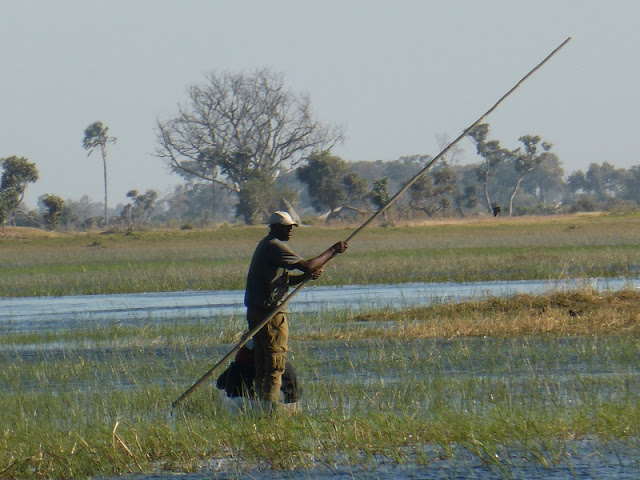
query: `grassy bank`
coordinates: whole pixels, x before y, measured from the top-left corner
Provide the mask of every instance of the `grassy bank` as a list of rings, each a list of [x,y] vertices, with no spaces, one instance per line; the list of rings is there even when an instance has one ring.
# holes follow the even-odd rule
[[[63,332],[3,335],[0,351],[0,412],[0,478],[109,476],[130,473],[211,471],[239,475],[260,468],[284,470],[374,468],[384,464],[434,467],[468,454],[507,478],[517,462],[530,462],[544,469],[558,464],[571,465],[576,441],[594,442],[639,457],[640,395],[640,295],[632,291],[604,294],[586,291],[533,297],[525,296],[398,311],[338,312],[292,317],[291,359],[303,381],[304,411],[296,416],[234,416],[224,409],[211,382],[199,389],[169,418],[170,403],[225,353],[244,328],[244,319],[232,317],[197,323],[182,322],[141,328],[92,328]]]
[[[320,280],[320,284],[361,284],[411,282],[428,282],[597,277],[638,276],[640,261],[640,215],[571,216],[465,220],[386,228],[373,227],[365,230],[353,240],[347,253],[334,261]],[[267,231],[263,227],[224,227],[207,230],[136,232],[130,235],[115,233],[51,234],[45,236],[12,234],[0,239],[0,296],[25,296],[224,289],[242,289],[251,255],[256,244]],[[312,227],[298,228],[291,243],[294,249],[306,257],[314,256],[339,239],[345,239],[355,228]]]

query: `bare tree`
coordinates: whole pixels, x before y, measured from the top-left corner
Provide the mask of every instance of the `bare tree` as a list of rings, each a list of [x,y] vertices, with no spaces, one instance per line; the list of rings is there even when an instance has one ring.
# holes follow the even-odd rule
[[[105,126],[99,121],[97,121],[88,126],[84,132],[83,146],[88,152],[89,157],[95,149],[99,148],[100,150],[103,162],[104,180],[104,217],[105,225],[107,222],[108,195],[107,184],[107,143],[116,143],[116,138],[108,135],[109,128]]]
[[[229,192],[239,197],[248,182],[254,189],[256,181],[269,185],[278,177],[295,166],[313,151],[329,149],[343,138],[343,128],[324,126],[313,116],[309,96],[296,94],[285,88],[283,77],[267,69],[260,69],[250,73],[212,73],[206,76],[204,83],[190,86],[188,90],[188,102],[180,106],[177,117],[165,122],[157,121],[157,156],[166,160],[174,171],[187,178],[194,177],[220,185]]]

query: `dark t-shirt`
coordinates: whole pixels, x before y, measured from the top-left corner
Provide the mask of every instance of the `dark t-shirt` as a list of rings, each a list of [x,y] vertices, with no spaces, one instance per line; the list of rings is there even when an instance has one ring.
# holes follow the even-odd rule
[[[256,248],[249,268],[244,301],[246,307],[270,308],[277,307],[288,291],[288,270],[295,269],[294,265],[304,259],[293,252],[286,242],[281,241],[270,234],[261,241]]]

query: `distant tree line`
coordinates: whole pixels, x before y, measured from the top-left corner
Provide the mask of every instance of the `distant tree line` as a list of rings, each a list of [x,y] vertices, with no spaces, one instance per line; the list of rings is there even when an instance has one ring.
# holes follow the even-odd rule
[[[395,221],[450,217],[464,217],[488,215],[538,215],[600,211],[634,211],[640,207],[640,166],[617,168],[607,162],[590,164],[586,171],[579,170],[566,176],[556,155],[547,150],[546,159],[524,175],[516,155],[505,156],[486,181],[487,161],[461,165],[441,161],[419,179],[393,207],[384,221],[391,224]],[[0,191],[0,221],[5,224],[53,229],[84,230],[111,227],[132,230],[151,225],[189,228],[238,221],[236,200],[211,186],[210,182],[187,181],[162,198],[152,189],[143,193],[133,190],[127,193],[127,200],[109,209],[109,222],[104,222],[104,204],[85,196],[78,200],[62,199],[58,195],[47,194],[40,197],[37,210],[27,211],[19,204],[27,186],[38,179],[37,167],[23,158],[11,157],[0,161],[3,170]],[[425,166],[431,157],[423,155],[406,156],[392,161],[368,161],[348,162],[326,151],[311,154],[296,168],[275,179],[272,194],[274,198],[288,198],[307,222],[359,221],[385,204],[389,197]],[[269,208],[278,208],[275,199]]]
[[[309,221],[359,220],[384,206],[388,199],[433,158],[429,155],[408,155],[392,161],[366,161],[348,162],[332,153],[332,147],[343,140],[343,127],[323,124],[314,116],[309,98],[285,88],[282,76],[264,68],[248,73],[213,72],[202,83],[189,86],[187,101],[180,105],[176,116],[156,123],[156,155],[184,180],[173,192],[161,198],[155,190],[130,190],[122,202],[112,207],[108,205],[107,145],[116,141],[102,122],[94,122],[85,129],[82,144],[89,154],[99,150],[103,165],[104,203],[94,202],[87,196],[75,201],[52,194],[41,195],[37,209],[27,212],[21,204],[27,186],[39,179],[36,165],[23,157],[0,158],[0,228],[7,224],[53,229],[120,228],[129,231],[149,225],[179,226],[189,228],[223,222],[261,223],[286,198]],[[478,125],[468,136],[480,159],[475,163],[461,164],[462,151],[458,145],[415,182],[383,217],[384,222],[455,216],[545,214],[636,209],[640,204],[640,165],[628,169],[618,168],[607,162],[590,164],[587,170],[566,175],[551,143],[534,134],[522,134],[513,150],[490,136],[490,124]],[[441,148],[449,144],[443,136],[437,138]]]

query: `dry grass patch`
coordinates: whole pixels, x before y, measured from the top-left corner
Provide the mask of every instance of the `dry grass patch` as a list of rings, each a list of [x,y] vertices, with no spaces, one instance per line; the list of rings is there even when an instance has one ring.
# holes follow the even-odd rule
[[[61,234],[56,232],[51,232],[36,228],[22,227],[12,227],[6,226],[0,230],[0,238],[13,239],[22,239],[45,238],[53,238],[61,236]]]
[[[471,336],[486,336],[501,337],[544,334],[563,335],[628,335],[640,333],[640,292],[633,290],[600,293],[593,290],[567,291],[538,296],[528,295],[517,295],[508,299],[492,298],[480,301],[412,308],[397,312],[393,311],[376,312],[354,316],[357,321],[396,320],[397,324],[393,333],[408,338],[425,338]]]

